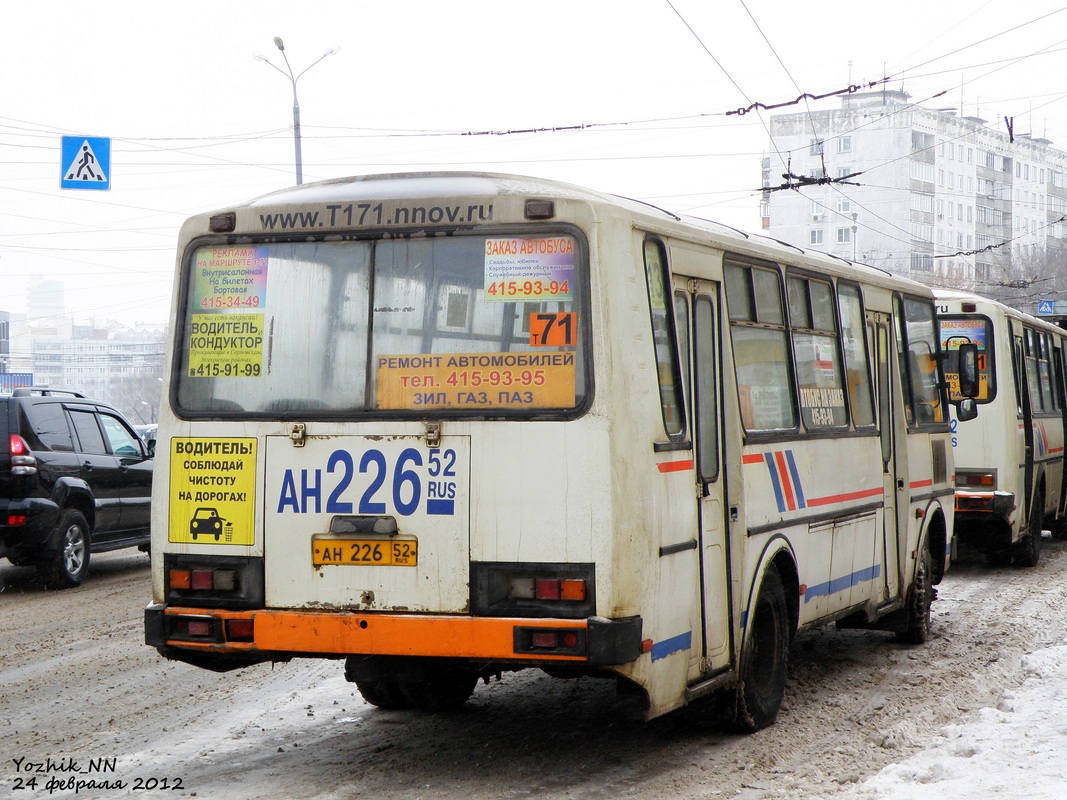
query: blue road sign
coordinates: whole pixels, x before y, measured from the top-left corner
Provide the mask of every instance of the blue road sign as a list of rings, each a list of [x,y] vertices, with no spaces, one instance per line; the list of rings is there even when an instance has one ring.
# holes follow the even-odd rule
[[[1039,300],[1038,305],[1038,315],[1052,315],[1055,313],[1053,300]]]
[[[106,190],[110,189],[110,138],[78,136],[62,136],[61,160],[61,189]]]

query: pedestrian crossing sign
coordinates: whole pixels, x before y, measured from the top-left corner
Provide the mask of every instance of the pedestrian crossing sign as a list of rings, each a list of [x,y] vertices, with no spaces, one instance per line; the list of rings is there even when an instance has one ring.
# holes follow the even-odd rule
[[[110,189],[110,138],[78,136],[63,136],[61,152],[61,189],[106,190]]]

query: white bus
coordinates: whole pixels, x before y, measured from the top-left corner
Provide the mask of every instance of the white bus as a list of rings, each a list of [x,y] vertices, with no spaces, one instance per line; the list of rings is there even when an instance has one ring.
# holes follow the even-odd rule
[[[726,693],[742,731],[772,724],[782,699],[790,641],[797,632],[832,622],[885,629],[918,644],[930,634],[930,605],[951,553],[953,487],[949,420],[931,290],[865,267],[633,202],[546,180],[474,172],[369,176],[305,185],[190,219],[181,231],[153,500],[153,602],[146,610],[146,641],[167,657],[218,670],[297,657],[345,658],[345,672],[367,701],[381,707],[455,708],[468,701],[478,679],[531,667],[559,676],[611,677],[642,700],[638,716],[651,719],[704,695]]]
[[[954,355],[961,343],[974,343],[978,348],[979,385],[976,400],[981,409],[980,420],[959,428],[954,424],[953,442],[956,470],[955,522],[960,541],[983,549],[989,564],[1033,567],[1039,560],[1043,529],[1063,533],[1065,516],[1064,415],[1067,411],[1064,390],[1064,353],[1066,330],[992,300],[966,293],[936,289],[941,345],[947,353],[950,393],[956,397]]]

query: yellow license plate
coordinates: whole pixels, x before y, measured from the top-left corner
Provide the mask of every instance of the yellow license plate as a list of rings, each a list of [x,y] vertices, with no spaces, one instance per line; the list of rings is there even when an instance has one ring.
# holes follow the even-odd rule
[[[315,539],[312,543],[312,562],[314,566],[331,565],[396,566],[417,566],[417,540],[411,539],[332,539]]]

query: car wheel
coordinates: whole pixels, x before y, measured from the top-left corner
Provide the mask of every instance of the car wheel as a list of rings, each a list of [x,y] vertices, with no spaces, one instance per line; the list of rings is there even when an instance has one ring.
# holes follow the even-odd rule
[[[60,533],[58,541],[59,548],[54,554],[50,563],[45,566],[45,580],[51,588],[61,589],[77,586],[83,581],[88,571],[90,556],[90,539],[89,528],[85,518],[78,510],[68,509],[61,514],[59,529]]]

